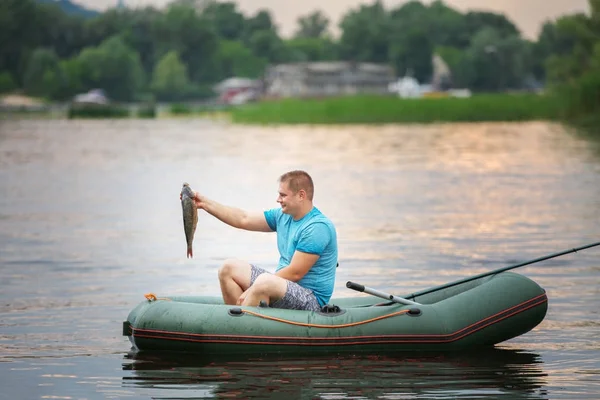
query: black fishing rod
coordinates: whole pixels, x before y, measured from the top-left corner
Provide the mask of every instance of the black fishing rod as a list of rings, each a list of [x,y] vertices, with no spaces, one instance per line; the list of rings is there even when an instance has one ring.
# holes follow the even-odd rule
[[[514,265],[505,267],[495,270],[459,280],[439,286],[417,292],[407,296],[400,297],[373,289],[360,284],[348,281],[346,287],[360,292],[364,292],[394,302],[407,305],[421,305],[408,299],[412,297],[413,301],[416,297],[434,292],[478,279],[510,270],[546,260],[600,245],[600,242],[598,242],[552,254]]]
[[[431,293],[461,284],[485,277],[521,267],[539,262],[557,257],[571,253],[573,253],[600,245],[600,242],[596,242],[591,244],[563,251],[545,256],[521,263],[480,274],[474,276],[449,283],[428,289],[423,290],[404,297],[406,299],[412,298],[414,300],[415,297]]]

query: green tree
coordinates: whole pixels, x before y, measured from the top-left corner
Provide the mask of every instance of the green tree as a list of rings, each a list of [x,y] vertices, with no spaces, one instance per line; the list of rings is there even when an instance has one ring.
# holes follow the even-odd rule
[[[446,46],[464,49],[468,47],[470,43],[470,36],[467,27],[466,19],[464,15],[454,9],[447,6],[440,0],[436,0],[429,6],[428,13],[428,21],[426,25],[432,42],[437,46]],[[424,26],[423,21],[420,21],[421,26]]]
[[[120,37],[115,36],[105,40],[98,48],[86,48],[79,56],[79,60],[82,70],[82,84],[86,89],[97,88],[103,88],[111,99],[122,101],[129,101],[134,99],[144,82],[144,75],[139,56],[135,51],[125,45]]]
[[[308,15],[299,17],[297,21],[299,28],[295,35],[296,38],[319,38],[326,34],[328,29],[329,23],[329,19],[323,14],[319,11],[316,11]]]
[[[245,25],[245,19],[242,13],[238,12],[236,3],[232,2],[222,2],[212,1],[203,11],[203,15],[212,22],[215,30],[220,37],[227,40],[240,40],[243,36]]]
[[[56,53],[59,58],[67,58],[75,55],[86,45],[84,35],[84,27],[85,21],[84,17],[65,13],[57,4],[51,3],[41,3],[36,6],[36,13],[35,22],[38,35],[37,47],[43,47],[52,48]]]
[[[428,24],[429,16],[429,11],[426,5],[417,0],[411,0],[396,8],[390,11],[390,15],[391,23],[396,26],[400,25],[424,27]]]
[[[270,62],[275,63],[287,61],[288,55],[287,49],[280,37],[272,30],[260,30],[253,33],[249,40],[249,47],[256,56],[267,60]]]
[[[140,56],[140,60],[146,75],[151,76],[157,58],[158,46],[160,39],[156,31],[157,22],[162,15],[159,11],[150,7],[137,10],[119,10],[120,14],[127,16],[127,21],[119,32],[125,44],[137,52]]]
[[[479,91],[496,91],[510,89],[521,88],[529,75],[530,49],[526,42],[516,35],[504,37],[493,28],[485,28],[476,34],[459,67],[463,72],[461,79],[465,80],[469,88]]]
[[[186,5],[172,4],[157,21],[156,32],[159,43],[159,50],[157,55],[160,57],[172,50],[177,51],[187,68],[190,80],[197,83],[201,83],[214,81],[217,75],[214,59],[218,49],[218,37],[214,30],[211,22],[205,18],[201,18],[196,9]]]
[[[3,0],[0,4],[0,70],[8,71],[16,80],[19,85],[22,85],[23,72],[23,68],[26,64],[27,58],[34,48],[40,47],[40,33],[36,24],[39,15],[37,11],[36,3],[32,0]]]
[[[545,63],[555,50],[555,47],[557,42],[555,26],[552,22],[545,22],[543,25],[537,40],[532,47],[532,55],[533,59],[532,70],[533,75],[540,81],[546,81],[546,72]]]
[[[548,80],[552,84],[558,84],[567,82],[576,77],[580,76],[586,71],[590,69],[593,51],[599,37],[598,24],[594,24],[594,20],[588,17],[584,14],[575,14],[562,17],[557,20],[554,26],[554,40],[552,44],[552,51],[546,62],[546,71]]]
[[[12,76],[9,72],[5,71],[4,72],[0,72],[0,93],[5,93],[10,92],[14,90],[18,87]]]
[[[152,90],[157,94],[158,98],[172,100],[179,98],[184,97],[185,93],[189,86],[189,81],[187,75],[186,67],[180,59],[176,51],[171,51],[164,56],[157,64],[154,73],[151,85]]]
[[[267,64],[267,60],[263,58],[258,57],[240,41],[229,41],[223,40],[220,43],[217,59],[219,60],[219,69],[222,73],[222,79],[234,76],[252,78],[257,78],[262,75]]]
[[[432,63],[433,45],[427,33],[424,28],[412,27],[407,31],[398,31],[392,38],[390,48],[390,57],[398,75],[400,76],[411,75],[420,82],[429,82],[433,71]]]
[[[125,10],[110,9],[95,17],[85,21],[83,31],[85,47],[99,46],[103,42],[110,37],[118,35],[124,32],[129,25],[133,12]]]
[[[453,74],[457,70],[464,56],[464,51],[458,48],[449,46],[440,46],[435,48],[434,52],[440,56],[448,66]]]
[[[53,49],[39,48],[33,52],[28,62],[24,77],[24,88],[28,94],[36,96],[41,96],[49,98],[54,98],[60,94],[62,88],[65,84],[64,76],[59,63],[59,59]]]
[[[472,37],[482,30],[490,28],[495,30],[500,37],[503,38],[511,36],[520,36],[520,33],[518,29],[505,15],[496,13],[488,12],[472,11],[465,14],[465,23],[470,37]]]
[[[335,43],[329,38],[294,38],[285,42],[292,55],[295,60],[303,62],[310,61],[329,61],[337,59],[337,48]]]
[[[272,31],[277,34],[277,30],[273,22],[270,12],[266,10],[259,10],[254,16],[246,20],[245,29],[245,35],[246,39],[250,39],[255,32],[264,31]]]
[[[80,61],[80,57],[72,57],[72,58],[60,61],[60,67],[64,74],[65,84],[62,91],[61,90],[60,98],[65,99],[80,93],[86,89],[83,84],[83,74],[84,72],[82,64]],[[86,88],[90,89],[91,87]]]
[[[344,15],[340,23],[340,27],[342,31],[339,48],[341,58],[345,60],[377,62],[387,62],[389,59],[388,55],[389,49],[390,24],[389,17],[380,0],[378,0],[370,6],[363,5],[357,10],[352,10]]]

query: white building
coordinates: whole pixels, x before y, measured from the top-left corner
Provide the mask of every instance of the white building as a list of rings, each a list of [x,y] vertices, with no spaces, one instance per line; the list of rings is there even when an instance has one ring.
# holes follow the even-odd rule
[[[218,95],[218,101],[225,104],[243,104],[255,100],[259,97],[261,90],[261,81],[246,78],[236,77],[231,77],[214,86],[213,89]]]
[[[387,65],[368,63],[336,62],[305,62],[303,63],[295,63],[275,65],[268,68],[265,74],[265,95],[276,97],[305,97],[343,95],[361,93],[374,93],[383,94],[388,93],[388,85],[395,80],[394,69]]]
[[[102,89],[93,89],[86,93],[76,95],[73,99],[73,103],[86,104],[108,104],[109,101],[105,93]]]

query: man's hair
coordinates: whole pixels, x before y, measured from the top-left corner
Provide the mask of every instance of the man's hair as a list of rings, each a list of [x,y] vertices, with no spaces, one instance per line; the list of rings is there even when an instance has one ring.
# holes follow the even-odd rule
[[[300,190],[304,190],[307,194],[307,198],[311,201],[313,200],[314,191],[314,187],[313,180],[307,172],[299,170],[296,170],[285,173],[279,179],[279,183],[287,183],[291,191],[295,194]]]

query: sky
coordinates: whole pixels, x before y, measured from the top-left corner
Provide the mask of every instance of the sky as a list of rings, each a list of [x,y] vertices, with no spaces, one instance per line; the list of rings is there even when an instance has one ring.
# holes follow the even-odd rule
[[[543,23],[547,20],[553,20],[562,15],[577,12],[589,12],[589,5],[588,0],[443,0],[447,5],[460,11],[475,10],[499,12],[506,14],[517,26],[525,37],[532,39],[536,38]],[[357,8],[362,4],[372,4],[374,1],[356,0],[245,0],[237,0],[238,7],[246,16],[250,16],[260,9],[268,9],[273,17],[281,35],[288,37],[293,34],[297,26],[297,18],[319,10],[328,16],[334,34],[340,19],[348,10]],[[89,8],[102,10],[116,5],[118,0],[72,0]],[[171,0],[124,0],[126,5],[133,8],[151,5],[159,8],[168,4]],[[387,8],[394,8],[406,2],[406,0],[382,0]],[[430,3],[430,0],[422,0],[423,3]]]

